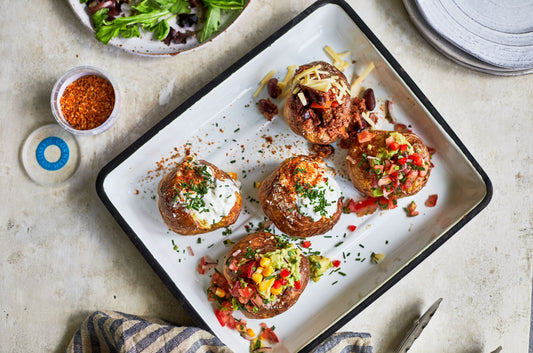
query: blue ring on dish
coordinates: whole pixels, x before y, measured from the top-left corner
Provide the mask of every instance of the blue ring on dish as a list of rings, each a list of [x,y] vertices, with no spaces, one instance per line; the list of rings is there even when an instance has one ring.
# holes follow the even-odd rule
[[[37,147],[36,152],[36,159],[40,166],[46,170],[53,171],[59,170],[65,166],[69,159],[69,150],[68,146],[64,140],[60,138],[54,136],[50,136],[42,140]],[[44,155],[45,151],[49,146],[57,146],[60,150],[61,153],[60,157],[57,161],[53,162],[48,161]]]

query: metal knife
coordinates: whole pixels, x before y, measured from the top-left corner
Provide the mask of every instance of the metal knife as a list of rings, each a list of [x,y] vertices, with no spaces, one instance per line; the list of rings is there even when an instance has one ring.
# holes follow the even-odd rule
[[[401,343],[398,347],[393,353],[406,353],[411,347],[415,340],[419,337],[421,333],[427,325],[437,310],[440,304],[443,299],[439,298],[420,318],[416,320],[412,328],[403,339]]]

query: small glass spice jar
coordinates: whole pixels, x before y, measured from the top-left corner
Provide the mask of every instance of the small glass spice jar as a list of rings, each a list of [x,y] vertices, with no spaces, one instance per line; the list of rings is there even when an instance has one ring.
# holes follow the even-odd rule
[[[74,68],[66,72],[54,85],[51,96],[51,106],[53,114],[59,125],[72,134],[81,135],[95,135],[103,132],[110,128],[118,119],[120,104],[120,98],[117,86],[109,76],[99,69],[91,66],[83,66]]]

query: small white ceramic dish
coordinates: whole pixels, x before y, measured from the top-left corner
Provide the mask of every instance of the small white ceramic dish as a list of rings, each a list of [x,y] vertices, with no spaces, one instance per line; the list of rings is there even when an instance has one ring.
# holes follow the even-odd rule
[[[345,58],[350,64],[345,72],[348,78],[361,73],[371,61],[376,67],[364,82],[364,87],[372,87],[378,100],[378,115],[385,100],[393,100],[398,122],[410,125],[436,153],[432,160],[435,166],[426,187],[415,196],[399,200],[398,208],[359,218],[354,214],[343,214],[335,227],[328,233],[310,238],[312,246],[304,251],[319,251],[327,257],[341,261],[340,269],[325,274],[319,282],[309,284],[295,305],[281,315],[265,320],[248,320],[248,326],[258,332],[260,321],[275,327],[281,343],[275,346],[274,352],[309,352],[376,299],[426,258],[488,204],[492,194],[491,181],[448,125],[405,72],[347,3],[341,0],[329,0],[315,3],[199,91],[102,169],[97,178],[97,191],[103,202],[169,289],[183,304],[197,324],[213,332],[235,352],[248,352],[249,344],[237,331],[221,327],[205,294],[211,276],[198,274],[197,267],[202,255],[221,260],[230,247],[227,241],[237,241],[264,221],[264,214],[258,202],[258,184],[289,156],[310,152],[308,143],[293,133],[280,114],[269,121],[258,111],[256,103],[267,96],[265,88],[256,99],[252,97],[262,79],[271,69],[276,71],[275,77],[282,81],[289,65],[301,65],[316,60],[332,61],[323,49],[328,45],[340,53],[351,51]],[[163,222],[157,205],[157,185],[164,172],[190,153],[238,175],[243,196],[243,211],[236,223],[229,228],[198,236],[180,236],[169,231]],[[363,199],[352,186],[345,172],[346,151],[337,147],[334,156],[326,161],[338,172],[337,180],[345,198]],[[419,217],[407,217],[404,209],[412,200],[418,204]],[[432,209],[423,205],[431,194],[438,194],[438,205]],[[371,252],[386,254],[386,258],[379,264],[371,264]],[[380,128],[391,129],[392,125],[381,119]]]
[[[94,135],[99,134],[109,129],[116,121],[119,115],[121,101],[118,86],[108,75],[98,68],[89,66],[81,66],[69,70],[57,80],[52,90],[51,99],[51,108],[54,116],[59,125],[72,134],[81,135]],[[76,129],[69,124],[62,112],[60,100],[66,88],[72,83],[81,77],[90,75],[96,75],[105,79],[110,82],[113,88],[115,96],[115,101],[113,109],[107,120],[100,125],[90,130],[82,130]]]
[[[250,0],[246,0],[244,9],[238,13],[234,11],[228,13],[222,12],[219,30],[212,38],[202,43],[199,42],[195,36],[191,37],[184,43],[173,43],[167,45],[161,41],[153,40],[151,33],[141,33],[141,37],[127,38],[117,37],[110,40],[108,44],[117,47],[131,53],[144,56],[159,57],[174,56],[181,53],[191,51],[207,45],[217,39],[219,35],[227,31],[232,24],[244,13],[249,4]],[[84,26],[94,33],[90,17],[87,11],[87,5],[77,0],[68,0],[71,7]],[[169,24],[177,29],[175,19],[170,19]],[[192,28],[187,28],[179,30],[192,30]]]

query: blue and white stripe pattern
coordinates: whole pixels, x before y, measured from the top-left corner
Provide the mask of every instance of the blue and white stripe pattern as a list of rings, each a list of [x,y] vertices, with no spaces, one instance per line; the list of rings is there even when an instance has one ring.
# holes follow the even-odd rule
[[[111,352],[144,353],[227,353],[234,352],[224,345],[219,339],[208,332],[199,328],[174,326],[159,320],[149,320],[133,315],[112,311],[97,311],[86,318],[68,345],[65,353],[107,353]],[[312,353],[372,353],[369,334],[346,332],[335,334],[316,348]]]

